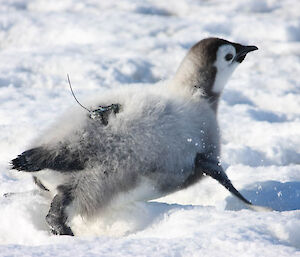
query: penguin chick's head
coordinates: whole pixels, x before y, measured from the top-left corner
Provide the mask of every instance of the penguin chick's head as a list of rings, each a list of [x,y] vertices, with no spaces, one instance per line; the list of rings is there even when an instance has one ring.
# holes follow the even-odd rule
[[[181,64],[175,76],[175,79],[180,86],[188,87],[193,90],[199,87],[208,98],[220,95],[227,81],[237,66],[242,63],[248,53],[259,49],[255,46],[246,46],[218,38],[206,38],[197,43],[191,48]]]

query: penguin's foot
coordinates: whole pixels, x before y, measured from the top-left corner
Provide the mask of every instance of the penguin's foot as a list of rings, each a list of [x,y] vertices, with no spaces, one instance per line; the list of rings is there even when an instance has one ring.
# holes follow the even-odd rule
[[[71,190],[66,187],[62,186],[58,186],[58,193],[53,199],[51,203],[50,209],[46,217],[46,221],[51,230],[52,234],[59,235],[65,235],[74,236],[74,234],[69,226],[66,225],[66,224],[68,217],[65,211],[66,207],[71,203],[73,199],[71,196],[70,191]]]
[[[51,233],[55,235],[65,235],[74,236],[74,234],[71,229],[70,227],[63,223],[63,221],[61,218],[61,217],[54,216],[54,215],[49,213],[46,217],[46,221],[50,228]]]

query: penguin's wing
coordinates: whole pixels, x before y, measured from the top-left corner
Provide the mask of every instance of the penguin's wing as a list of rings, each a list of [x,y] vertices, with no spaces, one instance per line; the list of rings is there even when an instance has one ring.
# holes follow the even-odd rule
[[[202,153],[198,153],[195,160],[195,165],[196,173],[198,173],[208,175],[215,179],[229,191],[240,200],[243,202],[251,209],[262,212],[263,211],[272,211],[272,209],[267,207],[254,205],[249,201],[234,187],[232,183],[227,176],[223,169],[218,160],[212,158],[207,155]]]
[[[208,175],[215,179],[229,191],[239,199],[248,205],[252,205],[253,204],[246,199],[245,199],[232,184],[231,182],[224,171],[222,167],[217,160],[208,157],[204,154],[200,153],[198,153],[195,160],[195,169],[206,175]]]
[[[19,171],[32,172],[36,172],[45,169],[50,169],[62,172],[76,171],[84,169],[87,159],[83,157],[80,151],[71,151],[66,147],[61,147],[57,150],[50,150],[43,147],[38,147],[26,151],[19,155],[11,161],[11,169],[15,169]]]

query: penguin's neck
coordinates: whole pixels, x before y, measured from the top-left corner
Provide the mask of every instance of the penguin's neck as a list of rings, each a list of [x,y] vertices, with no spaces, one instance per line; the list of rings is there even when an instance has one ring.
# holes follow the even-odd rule
[[[175,75],[173,84],[176,88],[176,90],[184,90],[188,95],[192,94],[193,95],[197,94],[201,98],[206,98],[214,112],[217,113],[218,105],[221,93],[216,93],[212,91],[214,87],[216,72],[216,68],[212,67],[209,69],[199,69],[190,59],[186,58],[182,63],[178,69]]]
[[[207,99],[208,102],[215,113],[217,113],[218,107],[219,102],[220,94],[206,94],[202,97],[206,99]]]

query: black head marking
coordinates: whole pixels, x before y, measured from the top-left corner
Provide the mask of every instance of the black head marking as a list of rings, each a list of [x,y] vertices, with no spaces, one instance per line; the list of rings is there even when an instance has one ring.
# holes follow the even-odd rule
[[[226,40],[218,38],[207,38],[200,41],[191,48],[190,52],[199,57],[199,60],[201,57],[201,61],[203,65],[203,66],[207,67],[212,65],[216,60],[217,56],[217,51],[221,45],[229,44],[233,44],[232,43]]]
[[[216,60],[217,56],[217,52],[220,46],[225,45],[233,45],[236,51],[236,56],[234,60],[240,63],[245,59],[245,57],[249,52],[254,51],[258,49],[256,46],[246,46],[236,43],[231,42],[223,39],[217,38],[212,38],[214,37],[210,38],[207,38],[200,41],[191,48],[190,52],[200,58],[203,65],[208,66],[213,64]],[[230,60],[234,57],[227,55],[229,56],[225,56],[226,60]]]

